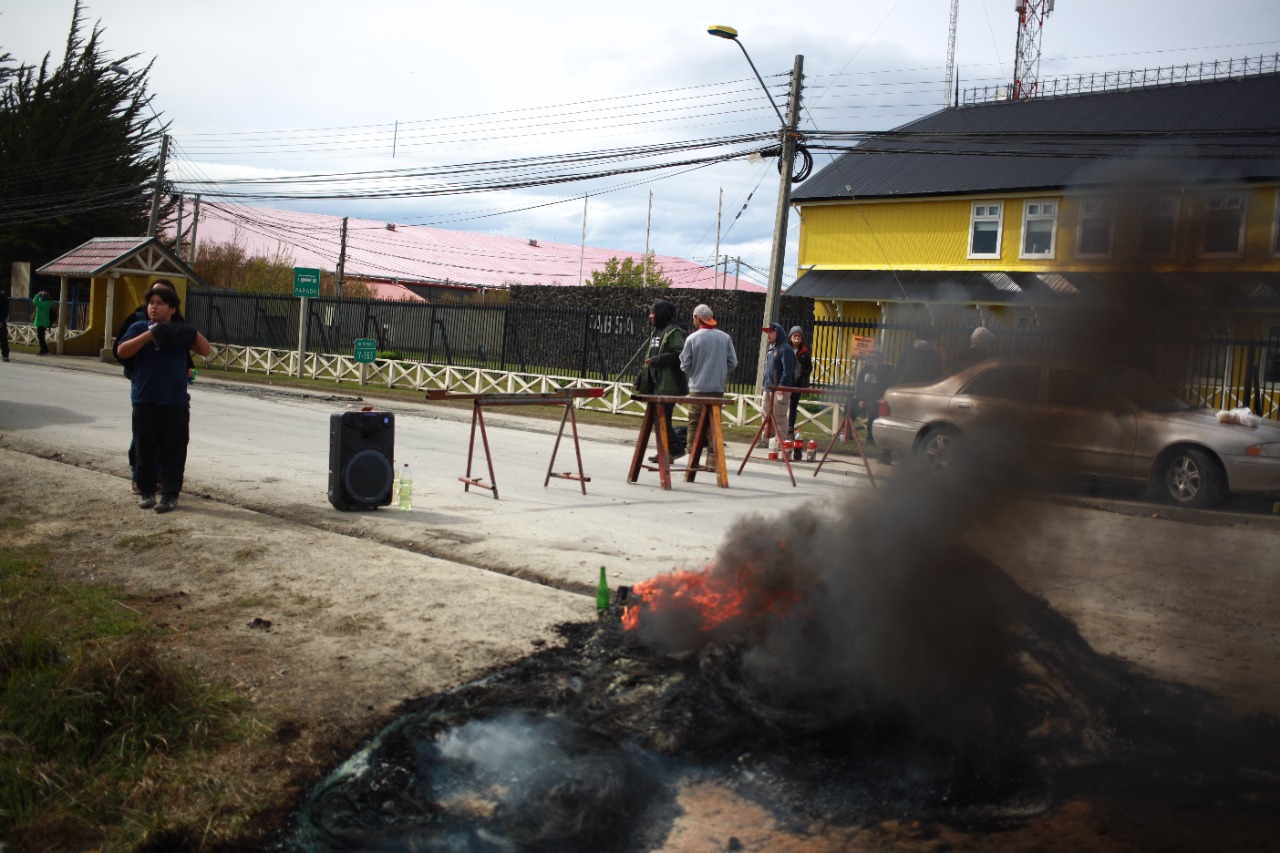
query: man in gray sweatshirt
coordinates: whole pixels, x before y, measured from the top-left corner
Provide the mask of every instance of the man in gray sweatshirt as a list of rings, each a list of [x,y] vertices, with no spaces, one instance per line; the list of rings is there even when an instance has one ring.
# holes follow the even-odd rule
[[[711,308],[705,304],[700,304],[693,310],[693,323],[695,331],[687,337],[680,355],[680,366],[689,379],[689,395],[694,396],[724,396],[728,375],[737,365],[738,361],[732,339],[729,335],[716,327],[717,323]],[[689,404],[688,432],[690,441],[694,439],[699,418],[704,407],[697,404]],[[715,461],[708,453],[707,467],[714,467]],[[696,455],[697,448],[689,448]]]

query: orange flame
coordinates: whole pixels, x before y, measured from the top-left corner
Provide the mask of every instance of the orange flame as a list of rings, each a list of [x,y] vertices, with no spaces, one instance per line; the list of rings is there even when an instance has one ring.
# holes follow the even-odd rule
[[[752,588],[750,580],[755,573],[752,566],[743,567],[733,572],[716,572],[709,566],[701,571],[678,570],[643,581],[632,587],[630,595],[640,599],[640,604],[624,607],[621,623],[626,631],[634,630],[639,623],[642,609],[657,613],[680,609],[697,611],[703,631],[710,631],[730,619],[744,615],[749,603],[754,598],[759,598],[758,591]],[[793,590],[783,594],[776,594],[762,607],[766,612],[795,601],[798,597]]]

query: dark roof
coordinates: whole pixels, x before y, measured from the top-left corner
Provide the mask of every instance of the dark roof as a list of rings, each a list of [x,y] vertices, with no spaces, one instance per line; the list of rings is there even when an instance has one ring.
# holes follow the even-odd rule
[[[999,102],[945,109],[862,143],[795,188],[792,196],[795,201],[1019,191],[1127,184],[1160,184],[1274,179],[1280,177],[1280,75],[1267,75],[1149,88]]]
[[[126,268],[133,272],[161,275],[182,275],[199,284],[205,283],[187,263],[155,237],[105,237],[93,238],[36,270],[39,275],[87,278],[102,275],[116,268]]]
[[[888,271],[874,270],[852,271],[812,270],[801,276],[784,294],[821,299],[891,302],[970,303],[1039,305],[1066,302],[1115,292],[1117,280],[1141,285],[1148,293],[1161,294],[1184,305],[1207,304],[1254,309],[1280,309],[1280,272],[1177,273],[1125,272],[1094,273],[1072,272],[1018,272]]]

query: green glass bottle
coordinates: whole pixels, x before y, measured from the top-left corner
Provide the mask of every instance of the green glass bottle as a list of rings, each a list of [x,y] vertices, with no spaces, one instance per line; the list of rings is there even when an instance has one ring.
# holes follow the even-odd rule
[[[606,577],[606,570],[604,566],[600,567],[600,576],[597,591],[597,610],[601,613],[608,609],[610,605],[610,592],[608,583]]]

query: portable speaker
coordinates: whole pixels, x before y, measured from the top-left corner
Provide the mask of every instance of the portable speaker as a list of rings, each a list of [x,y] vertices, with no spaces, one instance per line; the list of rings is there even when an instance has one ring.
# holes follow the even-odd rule
[[[392,500],[391,489],[393,477],[394,442],[394,415],[388,412],[356,411],[333,412],[330,421],[330,445],[328,499],[333,506],[341,510],[374,508],[389,505]]]

